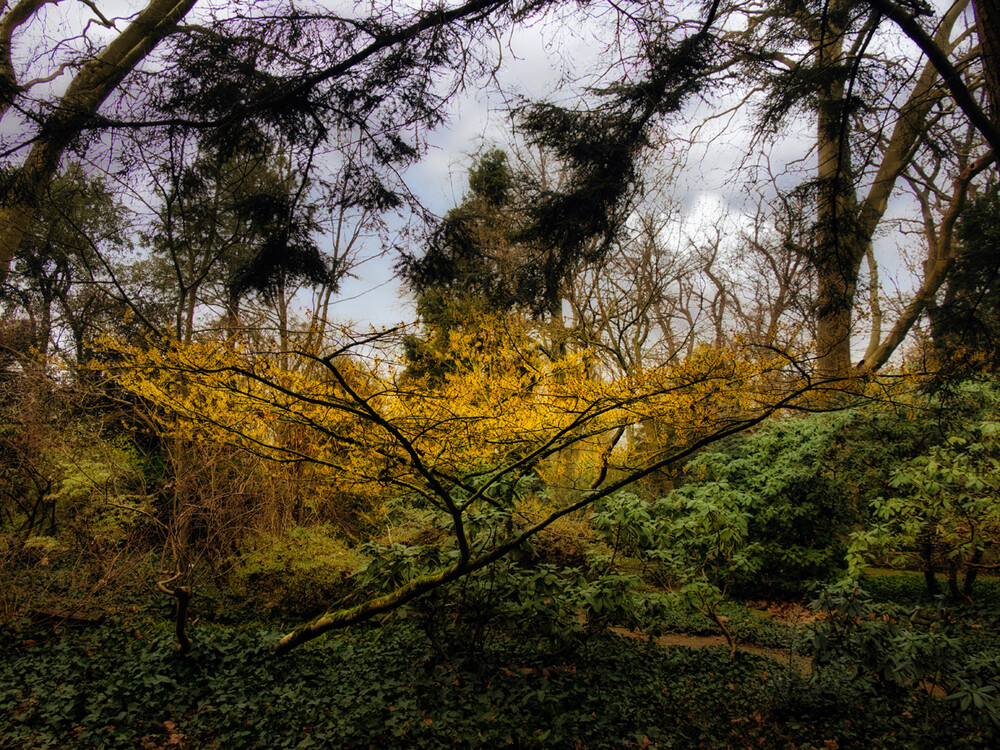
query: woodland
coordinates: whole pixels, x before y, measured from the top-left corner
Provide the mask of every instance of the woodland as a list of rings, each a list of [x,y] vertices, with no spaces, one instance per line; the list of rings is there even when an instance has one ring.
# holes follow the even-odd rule
[[[338,1],[6,0],[0,17],[0,748],[616,747],[989,748],[1000,746],[1000,278],[1000,7],[990,0],[601,0]],[[477,93],[501,102],[502,129],[463,157],[452,205],[436,213],[412,175]],[[372,264],[392,268],[417,319],[384,327],[344,320],[338,302]],[[536,96],[505,72],[526,38],[542,40],[558,85]],[[724,203],[692,230],[692,197],[731,154]]]

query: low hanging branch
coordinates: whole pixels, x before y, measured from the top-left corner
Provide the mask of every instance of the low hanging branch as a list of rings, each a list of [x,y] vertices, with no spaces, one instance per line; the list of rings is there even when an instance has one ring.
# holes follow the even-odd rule
[[[164,431],[175,439],[214,441],[239,447],[272,460],[315,463],[330,486],[349,486],[362,497],[382,495],[387,487],[406,488],[451,517],[455,558],[444,566],[359,605],[333,610],[283,636],[274,648],[280,655],[322,634],[384,615],[430,592],[497,562],[563,517],[578,512],[714,442],[753,427],[776,412],[802,404],[802,396],[816,387],[788,353],[757,347],[738,350],[698,349],[684,362],[647,369],[640,376],[601,381],[589,375],[586,356],[574,354],[556,362],[525,357],[524,334],[484,319],[454,345],[476,353],[475,360],[434,389],[418,389],[386,372],[377,356],[368,367],[362,357],[319,360],[307,351],[296,354],[321,366],[311,374],[299,368],[284,371],[275,365],[275,353],[249,354],[227,342],[180,342],[148,348],[125,343],[114,344],[123,365],[116,370],[118,383],[158,406]],[[541,462],[588,445],[596,476],[592,484],[533,524],[514,531],[486,549],[471,543],[467,530],[468,516],[486,505],[504,507],[496,492],[533,474]],[[654,421],[670,426],[673,446],[635,466],[618,465],[611,455],[629,427]],[[176,576],[159,584],[162,591],[186,604],[186,591],[169,588]],[[184,609],[178,606],[178,641],[183,645]],[[303,430],[315,437],[304,441]]]
[[[441,571],[417,578],[385,595],[356,606],[329,613],[283,636],[275,646],[275,655],[281,655],[327,632],[357,624],[394,610],[424,594],[484,568],[498,561],[561,518],[590,506],[667,466],[681,461],[707,446],[732,435],[743,432],[759,424],[781,409],[792,406],[810,389],[809,385],[789,392],[775,403],[751,418],[737,421],[700,439],[670,455],[628,475],[596,492],[588,490],[581,499],[555,511],[489,552],[471,560],[461,559],[454,565]]]

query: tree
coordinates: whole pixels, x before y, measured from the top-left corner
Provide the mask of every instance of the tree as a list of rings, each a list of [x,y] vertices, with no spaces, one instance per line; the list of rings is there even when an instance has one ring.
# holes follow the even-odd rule
[[[176,438],[230,444],[273,460],[313,464],[328,472],[330,482],[379,495],[386,488],[412,495],[416,501],[437,509],[448,519],[456,553],[444,565],[362,605],[328,613],[281,639],[281,652],[331,629],[362,622],[493,563],[562,517],[579,510],[729,434],[744,430],[797,400],[804,387],[782,357],[702,350],[683,364],[650,369],[640,382],[628,377],[602,383],[592,379],[577,356],[528,363],[520,354],[521,343],[503,327],[482,324],[478,330],[491,332],[488,343],[469,335],[459,348],[476,353],[470,364],[432,391],[407,387],[380,356],[367,361],[356,355],[393,342],[386,333],[348,341],[326,356],[303,350],[294,355],[317,366],[313,374],[298,366],[283,371],[268,354],[211,342],[174,343],[157,347],[113,346],[123,359],[113,374],[121,385],[157,407],[162,431]],[[524,500],[516,491],[520,479],[534,473],[541,463],[596,437],[607,446],[590,489],[557,497],[541,519],[522,526],[493,529],[488,551],[467,530],[468,517],[486,507],[513,510]],[[671,424],[677,448],[637,467],[622,465],[612,481],[613,437],[628,426],[652,419]],[[314,436],[308,440],[287,440],[291,426]],[[776,379],[785,378],[787,387],[775,388]]]
[[[791,4],[712,4],[732,28],[710,36],[706,27],[680,44],[671,44],[665,32],[642,48],[639,84],[620,82],[601,90],[606,97],[592,108],[572,110],[545,103],[526,108],[521,125],[528,140],[553,151],[572,176],[565,189],[538,196],[526,237],[552,250],[543,285],[550,301],[568,270],[567,258],[597,263],[612,251],[639,182],[638,159],[650,146],[657,119],[707,80],[730,81],[744,101],[760,104],[756,145],[763,145],[794,117],[808,116],[816,129],[814,170],[800,190],[811,205],[812,232],[801,251],[811,265],[816,285],[814,305],[817,371],[831,382],[854,374],[851,352],[855,305],[864,260],[874,271],[872,244],[901,176],[909,170],[916,154],[933,154],[936,145],[927,138],[929,124],[948,115],[949,93],[989,140],[969,90],[948,58],[969,55],[968,37],[959,27],[966,3],[952,5],[924,40],[936,53],[921,67],[912,58],[891,54],[881,41],[891,35],[884,19],[894,16],[879,3],[860,3],[849,0],[810,0]],[[975,154],[945,187],[953,199],[940,217],[938,260],[929,265],[922,287],[884,339],[872,343],[863,365],[868,372],[884,364],[941,284],[953,254],[949,229],[973,179],[989,164],[990,156]],[[707,63],[708,49],[722,63]],[[741,71],[737,83],[730,78],[737,68]],[[583,207],[599,209],[584,216]]]
[[[884,493],[872,502],[872,521],[867,528],[853,534],[849,556],[855,573],[876,555],[893,554],[899,562],[911,555],[918,558],[923,565],[928,594],[940,594],[935,572],[943,567],[948,575],[950,595],[955,599],[971,600],[975,580],[980,571],[992,567],[991,554],[1000,542],[1000,515],[997,504],[997,470],[1000,464],[997,439],[1000,429],[994,419],[997,396],[994,383],[969,381],[958,389],[962,405],[976,410],[950,426],[942,440],[894,469]]]
[[[196,1],[152,1],[121,33],[118,19],[108,19],[90,3],[80,3],[82,34],[71,41],[56,37],[49,55],[31,59],[26,25],[45,22],[44,0],[24,0],[5,10],[0,27],[4,92],[0,114],[8,123],[5,154],[28,152],[4,184],[5,201],[0,218],[0,274],[4,275],[47,183],[52,179],[67,148],[85,150],[88,138],[110,130],[120,135],[104,162],[117,171],[156,155],[168,132],[189,134],[223,149],[239,145],[248,131],[279,133],[316,154],[321,146],[352,141],[360,155],[350,166],[350,179],[341,196],[342,204],[384,211],[415,203],[398,176],[399,167],[413,161],[421,152],[423,131],[444,121],[446,103],[487,56],[479,43],[501,27],[523,21],[548,6],[548,2],[513,3],[508,0],[474,0],[446,9],[431,5],[412,8],[379,3],[364,12],[342,14],[320,6],[305,14],[289,3],[237,12],[206,8],[191,27],[180,25]],[[46,85],[66,71],[77,71],[64,95],[53,95]],[[53,64],[30,80],[19,80],[17,70],[37,66],[44,59]],[[145,71],[141,64],[160,45],[164,55]],[[108,43],[90,39],[94,28],[107,29]]]
[[[87,175],[80,163],[72,163],[49,186],[12,265],[12,273],[4,289],[10,314],[27,316],[32,332],[34,354],[44,360],[66,332],[73,342],[67,357],[81,364],[85,362],[88,339],[98,331],[113,305],[96,286],[104,279],[102,259],[117,256],[129,245],[125,234],[126,212],[109,190],[103,178]]]
[[[951,380],[977,374],[996,366],[1000,331],[1000,312],[998,295],[998,252],[1000,248],[1000,194],[994,184],[989,191],[971,201],[959,221],[958,230],[959,248],[953,269],[946,282],[943,300],[930,309],[933,354],[936,360],[935,369],[945,378]]]
[[[410,288],[419,296],[432,290],[454,298],[481,298],[490,309],[503,310],[534,302],[522,298],[517,283],[520,267],[512,236],[516,228],[515,177],[504,151],[493,148],[478,156],[469,170],[468,183],[469,191],[459,206],[449,211],[431,234],[427,248],[420,258],[406,253],[398,266]]]
[[[422,334],[405,339],[409,373],[433,383],[439,382],[459,366],[464,353],[455,351],[451,336],[469,335],[471,327],[485,315],[501,315],[531,308],[537,301],[526,297],[519,281],[524,271],[522,254],[513,239],[517,220],[514,175],[502,150],[490,149],[478,157],[469,170],[469,191],[458,206],[450,210],[432,232],[425,252],[420,257],[405,252],[397,267],[417,300],[417,312],[421,320]]]
[[[937,39],[930,36],[917,20],[923,7],[911,15],[909,9],[888,0],[867,0],[868,4],[879,13],[892,20],[920,49],[940,74],[949,93],[968,120],[979,132],[994,151],[1000,149],[1000,130],[976,101],[965,84],[959,71],[948,59],[948,52],[937,43]],[[984,25],[994,17],[993,12],[986,8],[988,3],[977,0],[973,5],[977,18],[985,23],[978,24],[980,43],[980,58],[986,69],[989,89],[988,96],[995,101],[997,91],[995,61],[997,57],[997,41],[995,33],[995,24]]]
[[[947,92],[990,143],[996,138],[958,71],[964,48],[953,32],[961,15],[960,3],[943,15],[932,35],[903,7],[887,0],[808,0],[794,5],[767,3],[747,9],[744,4],[709,3],[706,19],[674,21],[663,7],[616,5],[628,77],[604,87],[590,110],[571,111],[545,102],[525,107],[521,112],[522,133],[534,143],[551,150],[568,167],[566,183],[558,189],[538,185],[514,244],[531,250],[532,264],[524,264],[519,292],[555,309],[561,288],[578,265],[602,260],[631,212],[641,170],[636,166],[653,142],[657,120],[675,111],[732,60],[747,61],[742,77],[778,94],[765,110],[769,128],[781,115],[805,107],[817,119],[816,179],[810,180],[816,206],[812,264],[816,272],[818,368],[829,378],[850,373],[851,316],[861,268],[896,182]],[[37,201],[38,191],[55,173],[67,146],[86,147],[80,136],[109,127],[121,134],[145,134],[145,153],[153,153],[167,132],[182,132],[224,151],[235,147],[253,130],[283,134],[311,154],[320,155],[323,147],[352,139],[360,150],[340,199],[344,207],[394,210],[414,201],[396,175],[422,148],[421,134],[444,120],[444,104],[488,60],[481,43],[492,31],[521,22],[549,7],[550,3],[473,0],[446,10],[377,7],[365,15],[350,18],[320,8],[308,14],[280,4],[266,13],[207,13],[190,29],[178,25],[194,3],[151,3],[130,26],[97,52],[56,61],[56,68],[30,82],[15,81],[17,41],[28,22],[39,17],[38,0],[24,0],[8,10],[3,25],[8,102],[3,112],[34,128],[30,153],[8,181],[0,270],[4,272]],[[900,60],[891,60],[878,47],[890,20],[929,54],[930,64],[914,74],[912,85],[892,83]],[[948,252],[929,274],[910,311],[866,359],[866,368],[878,367],[898,345],[946,274]],[[57,74],[59,63],[79,71],[65,96],[45,102],[45,79]],[[988,11],[976,4],[988,77],[993,46]],[[156,44],[169,35],[161,65],[144,77],[138,67]],[[115,92],[129,90],[113,114],[98,112]],[[953,180],[953,195],[958,203],[972,176],[963,173]],[[737,18],[725,31],[712,32],[721,16]],[[27,147],[22,138],[8,140],[10,154]],[[889,137],[881,137],[885,118],[896,119]],[[282,253],[261,259],[261,272]],[[111,162],[128,166],[130,161],[113,154]],[[873,151],[880,157],[872,162],[858,160]],[[109,30],[116,21],[94,17]],[[321,160],[306,159],[314,171]]]
[[[195,0],[152,0],[129,24],[98,51],[57,64],[55,70],[27,82],[18,78],[13,57],[14,37],[21,27],[34,20],[46,4],[45,0],[20,0],[12,5],[6,3],[0,22],[0,122],[18,118],[20,127],[30,124],[34,134],[11,150],[29,148],[25,161],[5,176],[0,214],[0,281],[6,277],[10,263],[36,212],[45,190],[58,172],[60,160],[67,148],[93,124],[98,111],[124,80],[178,24],[195,4]],[[69,69],[75,72],[64,93],[33,110],[30,94]],[[95,9],[92,21],[113,30],[116,26]]]
[[[892,63],[875,48],[874,40],[882,19],[881,9],[869,13],[852,2],[838,0],[814,5],[806,3],[798,14],[776,20],[802,32],[795,37],[809,40],[809,53],[787,64],[783,54],[775,49],[773,60],[781,72],[770,80],[776,103],[768,112],[769,117],[779,117],[791,107],[806,106],[815,118],[817,170],[811,184],[815,202],[815,233],[809,253],[816,275],[816,340],[818,372],[828,378],[843,378],[852,372],[851,344],[852,318],[861,267],[899,179],[909,168],[915,154],[926,140],[928,124],[941,105],[947,86],[931,61],[915,72],[912,87],[893,90],[893,98],[882,102],[874,86],[893,82]],[[942,56],[961,52],[960,37],[953,34],[966,3],[956,3],[936,25],[932,42]],[[864,363],[869,371],[884,363],[914,319],[904,314],[881,346],[870,347]],[[922,306],[941,282],[937,275],[929,273],[916,297]],[[960,204],[973,173],[962,173],[953,179],[954,204]],[[888,116],[895,120],[887,137],[877,118]],[[942,257],[951,257],[951,246],[941,248]],[[872,140],[870,132],[882,136]],[[949,222],[947,213],[940,221]]]
[[[1000,130],[1000,12],[995,3],[991,3],[986,0],[973,0],[973,4],[983,63],[986,87],[992,123]]]
[[[565,279],[582,264],[595,263],[607,256],[623,232],[640,184],[640,165],[643,152],[650,147],[653,127],[658,118],[676,113],[704,85],[710,68],[709,59],[715,39],[713,29],[719,4],[715,1],[697,31],[677,40],[671,29],[656,21],[645,27],[636,71],[630,71],[626,78],[597,91],[601,99],[594,108],[572,110],[546,101],[533,104],[521,112],[519,127],[529,144],[550,152],[565,171],[565,178],[556,190],[541,184],[527,202],[529,216],[517,238],[534,248],[539,260],[537,273],[530,279],[532,294],[545,302],[546,309],[555,309]]]
[[[287,296],[299,282],[333,286],[344,269],[331,267],[316,244],[318,206],[308,202],[308,185],[294,174],[290,160],[272,147],[255,146],[226,153],[199,150],[189,164],[180,143],[177,154],[163,166],[158,188],[162,202],[156,207],[157,215],[147,236],[151,256],[144,264],[153,288],[167,298],[160,303],[172,308],[171,335],[188,341],[195,332],[195,313],[214,307],[234,326],[240,300],[254,291],[276,305],[284,336],[288,331]],[[151,303],[158,295],[143,291],[137,297]]]

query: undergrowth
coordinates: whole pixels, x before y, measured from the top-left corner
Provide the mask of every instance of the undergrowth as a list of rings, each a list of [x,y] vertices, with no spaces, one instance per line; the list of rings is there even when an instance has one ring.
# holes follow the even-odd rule
[[[490,638],[474,666],[438,655],[419,632],[409,628],[363,628],[313,644],[279,660],[269,651],[276,633],[203,625],[191,658],[177,656],[167,626],[124,627],[114,624],[37,641],[9,629],[0,634],[0,746],[7,748],[209,748],[299,748],[564,747],[571,748],[652,747],[995,747],[1000,736],[941,702],[918,702],[902,694],[872,699],[867,686],[827,674],[822,683],[810,682],[765,657],[741,652],[729,660],[726,649],[667,649],[611,637],[596,638],[561,656],[526,651],[508,637]]]

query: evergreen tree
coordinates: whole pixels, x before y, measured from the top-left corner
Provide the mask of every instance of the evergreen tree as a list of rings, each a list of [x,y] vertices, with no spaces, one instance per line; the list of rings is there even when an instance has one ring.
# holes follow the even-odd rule
[[[947,281],[942,302],[930,311],[933,348],[940,376],[946,380],[958,379],[1000,366],[1000,189],[995,184],[989,191],[970,202],[959,222],[957,234],[959,243],[958,255]]]
[[[405,345],[410,374],[438,381],[460,365],[450,344],[452,333],[475,325],[480,316],[490,313],[504,315],[530,304],[517,285],[520,266],[525,262],[524,249],[513,240],[517,217],[515,176],[504,151],[493,148],[480,156],[469,170],[468,192],[458,207],[453,208],[432,231],[424,256],[404,255],[399,268],[405,280],[417,298],[417,310],[422,323],[422,334],[406,338]]]

